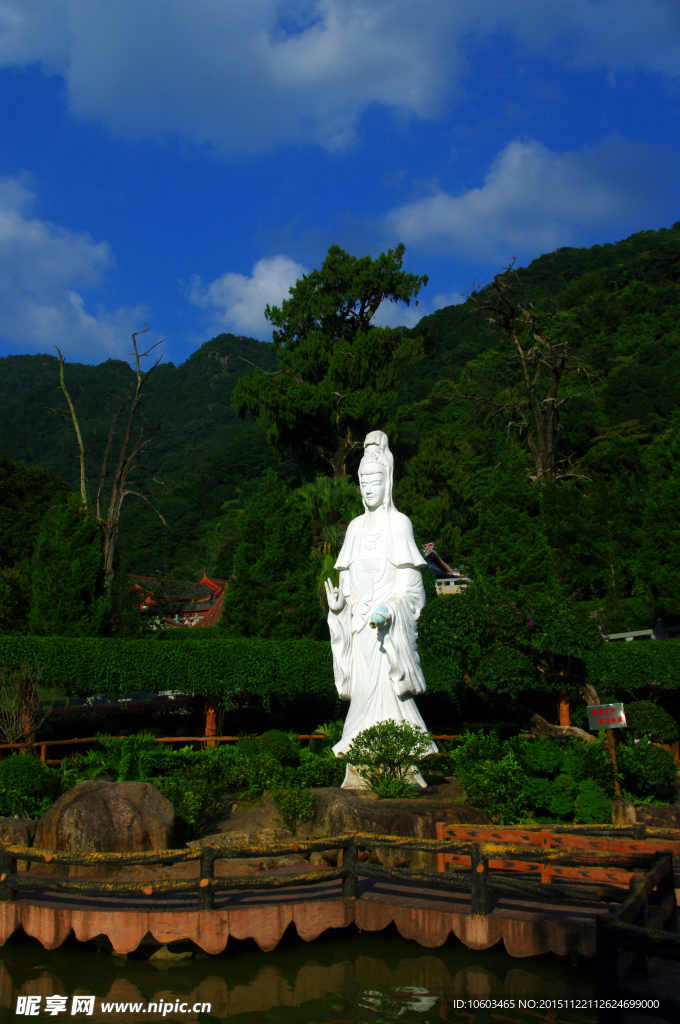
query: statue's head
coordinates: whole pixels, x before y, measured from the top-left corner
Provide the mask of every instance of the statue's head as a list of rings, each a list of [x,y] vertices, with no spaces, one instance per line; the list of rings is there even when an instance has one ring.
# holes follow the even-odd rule
[[[359,481],[364,507],[367,511],[382,507],[388,511],[393,509],[392,499],[393,479],[393,457],[389,449],[387,436],[384,432],[377,430],[369,433],[364,442],[364,454],[359,467]]]

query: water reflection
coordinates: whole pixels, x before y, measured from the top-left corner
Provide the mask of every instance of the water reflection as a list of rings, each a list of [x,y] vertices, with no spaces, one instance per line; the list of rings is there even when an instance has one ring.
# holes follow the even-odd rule
[[[467,1024],[587,1024],[595,1018],[581,1011],[535,1011],[495,1008],[462,1009],[455,1001],[462,999],[574,998],[593,995],[593,965],[582,960],[578,968],[554,956],[518,960],[496,950],[472,952],[456,943],[431,953],[403,939],[365,936],[280,947],[266,955],[245,944],[230,943],[222,956],[200,956],[165,966],[140,958],[120,959],[73,942],[51,952],[21,936],[0,947],[0,1020],[16,1021],[17,997],[40,996],[39,1020],[69,1019],[116,1024],[159,1021],[205,1024],[226,1019],[236,1024],[268,1024],[381,1024],[397,1020],[402,1024],[455,1021]],[[96,995],[93,1015],[71,1015],[73,995]],[[67,997],[67,1010],[59,1016],[45,1016],[45,999],[50,996]]]

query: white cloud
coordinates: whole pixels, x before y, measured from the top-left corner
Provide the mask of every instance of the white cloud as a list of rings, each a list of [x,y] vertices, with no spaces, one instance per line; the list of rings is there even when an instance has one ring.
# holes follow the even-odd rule
[[[390,301],[383,301],[377,311],[374,320],[377,326],[394,327],[402,326],[409,328],[415,327],[422,318],[446,306],[458,304],[465,301],[466,297],[456,292],[448,294],[440,293],[435,294],[431,300],[421,291],[417,305],[413,301],[408,307],[403,303],[394,303]]]
[[[250,277],[241,274],[228,272],[205,287],[199,277],[194,278],[188,297],[193,304],[212,310],[212,323],[216,328],[271,341],[271,326],[264,316],[264,310],[267,305],[277,305],[288,296],[289,290],[302,275],[308,273],[307,269],[287,256],[279,254],[273,257],[260,259],[254,266]]]
[[[35,196],[26,182],[16,178],[0,178],[0,335],[17,349],[53,352],[56,344],[66,355],[91,361],[108,356],[122,357],[128,352],[131,331],[140,326],[145,314],[144,308],[121,309],[111,312],[99,307],[94,313],[86,311],[81,290],[98,286],[103,272],[115,266],[108,242],[96,242],[87,234],[71,232],[31,215]]]
[[[370,105],[380,104],[406,115],[427,118],[442,115],[470,61],[470,40],[510,32],[524,49],[563,64],[585,64],[612,69],[638,67],[676,76],[680,67],[680,5],[674,0],[577,0],[434,0],[200,0],[7,0],[0,0],[0,64],[23,66],[35,61],[66,79],[71,110],[79,116],[95,119],[126,138],[179,135],[200,143],[212,143],[226,153],[256,152],[291,142],[317,142],[331,149],[346,146],[353,138],[360,115]]]
[[[390,237],[427,249],[437,249],[479,260],[497,260],[512,256],[532,257],[564,245],[593,244],[584,240],[624,225],[627,233],[649,226],[654,217],[667,216],[673,205],[666,186],[672,161],[645,145],[613,138],[588,151],[556,153],[535,140],[516,140],[508,144],[494,160],[481,185],[455,195],[441,190],[393,209],[385,218]]]

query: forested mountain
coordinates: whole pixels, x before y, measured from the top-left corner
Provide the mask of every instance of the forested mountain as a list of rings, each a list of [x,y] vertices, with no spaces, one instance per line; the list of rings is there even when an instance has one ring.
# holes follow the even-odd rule
[[[680,453],[680,223],[667,230],[641,232],[621,242],[584,249],[565,248],[540,257],[518,273],[529,300],[546,310],[550,299],[556,300],[574,359],[561,379],[560,396],[575,396],[560,409],[557,459],[566,479],[531,486],[532,460],[526,436],[497,411],[523,388],[520,367],[507,337],[493,327],[477,308],[490,291],[484,285],[465,302],[423,318],[411,335],[425,335],[426,358],[408,369],[385,427],[396,455],[398,506],[412,517],[419,540],[434,540],[443,556],[466,566],[500,593],[516,597],[549,592],[592,603],[606,626],[648,625],[658,613],[668,619],[680,616],[677,581],[680,571],[680,493],[675,462]],[[275,467],[283,483],[300,484],[305,467],[277,463],[260,429],[251,419],[239,420],[230,403],[235,382],[255,364],[269,370],[276,364],[272,345],[222,334],[204,345],[181,366],[160,365],[153,376],[146,417],[163,426],[148,447],[147,480],[162,479],[167,487],[157,503],[169,526],[164,527],[148,506],[129,497],[123,509],[120,548],[130,568],[142,572],[228,572],[232,568],[234,518],[269,467]],[[72,427],[50,411],[61,405],[55,356],[11,356],[0,361],[0,449],[19,463],[43,466],[76,486],[77,462]],[[83,423],[95,477],[106,436],[111,398],[132,375],[126,363],[110,360],[98,366],[67,364],[66,378]]]

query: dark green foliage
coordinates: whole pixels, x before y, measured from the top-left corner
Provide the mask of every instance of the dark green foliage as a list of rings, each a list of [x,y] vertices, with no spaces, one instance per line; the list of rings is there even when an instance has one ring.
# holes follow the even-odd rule
[[[298,762],[299,758],[299,744],[293,742],[287,733],[274,729],[266,732],[259,737],[258,745],[261,752],[272,756],[278,760],[283,764],[294,764]]]
[[[410,772],[428,752],[431,744],[431,737],[405,721],[399,722],[387,720],[361,731],[355,738],[346,757],[346,762],[353,766],[358,775],[374,789],[379,781],[395,780],[405,784]]]
[[[617,749],[617,759],[619,770],[622,776],[622,787],[634,796],[649,797],[664,800],[675,800],[675,783],[678,776],[677,765],[671,753],[656,745],[643,741],[632,744],[620,744]]]
[[[308,466],[311,460],[320,468],[339,476],[356,440],[385,422],[395,398],[402,369],[423,356],[422,340],[399,329],[374,326],[372,319],[383,300],[413,302],[427,278],[403,272],[403,244],[372,261],[370,257],[357,258],[332,245],[321,268],[300,279],[279,307],[266,307],[265,314],[273,326],[274,349],[278,358],[279,374],[260,374],[242,379],[234,390],[233,404],[242,416],[249,410],[264,429],[273,447],[281,454],[292,455]]]
[[[18,567],[0,567],[0,633],[23,633],[27,632],[31,597],[30,580],[27,573]]]
[[[316,565],[317,591],[322,609],[327,610],[324,587],[326,579],[330,577],[337,586],[338,574],[334,566],[343,543],[348,522],[363,511],[359,487],[348,477],[331,478],[320,475],[315,480],[307,482],[297,489],[295,493],[310,521],[313,543],[311,554]]]
[[[628,694],[632,695],[647,690],[658,692],[659,688],[669,691],[680,689],[680,642],[655,642],[645,641],[629,643],[613,642],[601,644],[586,657],[588,676],[599,693],[618,694],[618,700]]]
[[[345,765],[341,759],[336,758],[328,748],[323,748],[318,754],[307,747],[301,750],[298,765],[287,772],[288,785],[297,785],[310,788],[339,787],[344,779],[345,771]]]
[[[290,831],[294,835],[296,835],[300,825],[313,819],[315,814],[315,798],[310,789],[283,789],[274,791],[272,795],[273,802],[279,815],[279,819],[272,819],[278,824]]]
[[[588,744],[571,739],[557,740],[542,738],[534,740],[513,740],[517,755],[526,773],[522,789],[533,816],[568,821],[573,819],[585,822],[611,821],[610,799],[614,794],[615,771],[610,758],[602,742]],[[606,814],[602,818],[603,809],[606,805]],[[597,819],[591,815],[600,815]]]
[[[175,841],[179,843],[196,838],[203,832],[211,818],[218,813],[230,788],[224,776],[224,768],[231,760],[231,751],[227,748],[217,747],[198,752],[189,750],[176,752],[175,759],[176,769],[170,773],[153,779],[161,793],[172,802],[176,812],[175,825]]]
[[[111,775],[115,781],[149,781],[147,756],[156,746],[154,733],[145,731],[130,736],[117,737],[99,733],[94,737],[103,749],[90,749],[77,765],[79,771],[86,779],[93,779],[103,775]]]
[[[466,791],[469,801],[487,814],[495,822],[506,824],[532,820],[540,822],[560,821],[607,822],[611,820],[610,799],[613,795],[615,774],[613,765],[602,743],[586,744],[573,739],[557,740],[541,738],[535,740],[514,738],[502,743],[496,733],[468,732],[450,755],[451,768]]]
[[[63,480],[39,466],[27,466],[14,461],[0,450],[0,494],[2,498],[0,505],[0,568],[20,565],[27,566],[30,562],[43,517],[53,504],[65,501],[68,490]],[[6,398],[0,404],[0,418],[7,413]],[[4,383],[10,390],[11,382],[5,378]],[[33,357],[19,357],[29,359]]]
[[[643,740],[663,744],[673,744],[678,738],[678,728],[677,724],[670,714],[654,702],[644,700],[626,704],[625,709],[627,725],[626,736],[638,740]]]
[[[527,810],[527,799],[523,787],[525,775],[522,767],[512,748],[501,744],[496,733],[485,734],[476,732],[464,734],[459,745],[450,756],[451,768],[457,779],[466,791],[468,802],[482,810],[494,822],[500,824],[512,824],[523,818]]]
[[[245,737],[238,742],[237,753],[239,757],[249,758],[258,755],[261,749],[258,739],[255,737]]]
[[[228,586],[218,628],[225,636],[270,637],[285,640],[298,637],[317,637],[321,635],[323,618],[317,595],[315,567],[311,557],[312,537],[309,518],[274,472],[269,472],[247,505],[238,527],[240,540],[234,556],[234,574]]]
[[[525,690],[556,694],[584,675],[584,661],[604,645],[596,622],[574,603],[540,600],[528,604],[511,601],[501,604],[488,598],[483,585],[474,585],[458,597],[437,597],[426,605],[419,620],[419,644],[428,686],[450,692],[469,678],[469,685],[484,694],[514,700]]]
[[[587,824],[609,824],[611,820],[611,802],[601,787],[591,780],[587,779],[580,782],[579,791],[574,804],[575,815],[574,819],[576,823]]]
[[[32,603],[29,618],[29,631],[36,636],[95,637],[103,635],[109,629],[110,615],[110,597],[104,588],[104,568],[98,529],[93,519],[81,508],[78,496],[70,496],[68,500],[51,508],[43,519],[31,563]]]
[[[175,690],[180,679],[183,693],[232,694],[247,692],[260,698],[265,704],[278,703],[285,705],[301,695],[326,695],[334,691],[331,644],[310,640],[222,639],[205,642],[155,642],[146,640],[80,639],[0,636],[0,662],[11,668],[30,663],[40,668],[45,684],[69,685],[73,693],[84,696],[97,693],[127,693],[139,691],[141,681],[149,691]]]
[[[200,573],[203,567],[219,577],[221,542],[213,537],[212,525],[222,514],[223,503],[237,499],[237,491],[275,463],[265,437],[253,422],[242,423],[230,405],[233,387],[240,377],[255,372],[245,358],[269,371],[276,365],[272,344],[223,333],[204,344],[182,365],[162,364],[154,371],[153,384],[145,409],[149,422],[163,426],[145,453],[144,466],[150,476],[164,481],[167,486],[157,505],[169,524],[166,528],[146,502],[130,502],[120,523],[119,550],[134,571],[156,573],[167,563],[174,574],[185,565]],[[0,449],[29,468],[22,467],[42,507],[41,487],[49,494],[58,473],[73,489],[78,487],[78,465],[71,424],[53,415],[59,366],[55,355],[10,356],[0,360]],[[127,362],[111,359],[98,365],[70,363],[65,366],[66,385],[77,400],[84,441],[94,465],[100,466],[107,437],[112,398],[134,378]],[[14,538],[25,553],[11,556],[10,565],[30,555],[36,537],[30,501],[8,534],[0,512],[0,550],[6,538]],[[0,468],[0,493],[5,491]],[[55,481],[64,490],[63,480]]]
[[[412,786],[405,780],[393,778],[378,778],[374,783],[372,788],[380,799],[396,799],[411,798],[413,794]]]
[[[39,818],[53,802],[59,791],[59,776],[55,771],[31,754],[15,754],[0,761],[0,816],[34,818]]]

